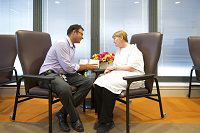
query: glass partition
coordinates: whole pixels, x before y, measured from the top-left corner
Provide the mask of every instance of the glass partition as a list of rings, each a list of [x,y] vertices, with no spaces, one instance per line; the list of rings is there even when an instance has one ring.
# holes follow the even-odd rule
[[[90,59],[91,49],[90,44],[91,46],[91,0],[60,0],[56,1],[48,0],[43,0],[43,26],[43,30],[44,32],[48,32],[51,36],[52,41],[52,45],[57,39],[60,39],[66,36],[68,27],[73,24],[81,24],[84,29],[84,34],[83,39],[80,44],[75,44],[76,48],[75,62],[79,63],[78,62],[79,59]]]
[[[12,34],[14,35],[17,30],[33,30],[33,0],[0,0],[0,34]],[[19,61],[18,57],[17,57],[14,65],[17,70],[19,75],[23,74],[22,73],[21,65]]]
[[[140,33],[148,32],[149,27],[148,24],[148,16],[149,18],[148,9],[148,4],[149,4],[148,0],[101,0],[100,3],[100,52],[104,52],[115,53],[116,51],[116,47],[113,41],[112,37],[113,33],[119,30],[123,30],[127,32],[128,36],[128,41],[130,42],[131,37],[133,34]]]
[[[158,76],[189,76],[190,72],[190,68],[191,69],[193,64],[190,56],[188,47],[187,38],[190,36],[200,36],[200,7],[199,9],[200,1],[198,0],[181,0],[177,1],[173,0],[158,0],[158,31],[162,32],[163,34],[163,39],[162,50],[160,59],[158,67]]]

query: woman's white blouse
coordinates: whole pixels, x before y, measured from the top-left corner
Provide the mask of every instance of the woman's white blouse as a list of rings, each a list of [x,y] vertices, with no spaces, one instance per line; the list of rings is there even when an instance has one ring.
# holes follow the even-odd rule
[[[120,66],[125,65],[130,66],[136,69],[132,72],[126,71],[121,71],[115,70],[109,73],[98,78],[97,79],[94,83],[111,91],[111,92],[115,94],[119,94],[124,90],[126,90],[126,86],[127,84],[126,80],[123,80],[123,77],[126,76],[140,75],[144,74],[144,64],[142,52],[139,50],[135,44],[130,44],[130,45],[124,48],[121,48],[117,49],[115,56],[115,58],[113,64],[115,66]],[[137,89],[141,87],[144,87],[144,81],[136,81],[138,82],[133,82],[130,87],[130,89]]]

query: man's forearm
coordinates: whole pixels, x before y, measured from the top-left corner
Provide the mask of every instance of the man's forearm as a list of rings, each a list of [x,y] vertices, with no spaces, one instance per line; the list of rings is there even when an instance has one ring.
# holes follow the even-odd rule
[[[84,65],[80,65],[80,67],[78,71],[87,70],[93,70],[97,68],[97,64],[88,64]]]
[[[85,65],[80,65],[80,69],[79,67],[78,71],[87,70],[88,70],[87,66]]]

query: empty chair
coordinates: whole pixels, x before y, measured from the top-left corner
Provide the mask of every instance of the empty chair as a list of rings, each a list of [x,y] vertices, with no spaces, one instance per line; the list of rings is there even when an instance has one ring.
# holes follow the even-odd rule
[[[192,86],[199,86],[198,84],[194,85],[196,84],[192,84],[192,82],[197,82],[195,83],[199,82],[200,84],[200,51],[199,53],[200,49],[200,36],[190,36],[189,38],[188,36],[188,40],[187,38],[188,42],[189,52],[193,62],[194,66],[192,66],[192,68],[190,72],[189,88],[188,97],[192,96],[191,95],[191,90]],[[192,78],[193,70],[195,70],[196,76],[196,80],[193,80]]]
[[[17,82],[17,72],[15,68],[14,69],[14,64],[16,57],[17,53],[16,48],[16,39],[15,35],[0,35],[0,55],[1,59],[0,64],[0,86],[4,86],[9,84],[12,83]],[[13,79],[12,80],[13,70],[15,74],[15,78]],[[15,86],[17,85],[12,85]]]

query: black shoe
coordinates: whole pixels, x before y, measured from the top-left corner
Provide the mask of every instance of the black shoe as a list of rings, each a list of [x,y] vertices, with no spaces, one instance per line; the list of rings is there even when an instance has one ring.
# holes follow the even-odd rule
[[[114,122],[108,122],[110,123],[105,123],[101,124],[101,126],[97,129],[97,133],[109,133],[110,130],[115,126]]]
[[[83,132],[84,130],[84,128],[80,119],[79,118],[76,122],[72,123],[71,124],[72,128],[78,132]]]
[[[59,126],[61,130],[65,132],[69,132],[70,130],[70,128],[66,121],[66,115],[62,114],[61,112],[57,112],[54,117],[59,123]]]
[[[94,129],[97,130],[101,125],[101,124],[98,120],[94,125]]]

